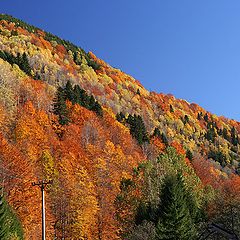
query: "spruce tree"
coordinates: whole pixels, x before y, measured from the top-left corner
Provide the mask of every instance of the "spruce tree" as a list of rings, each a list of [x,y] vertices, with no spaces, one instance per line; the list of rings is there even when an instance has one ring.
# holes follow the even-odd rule
[[[188,149],[187,149],[186,153],[186,157],[191,161],[193,159],[193,155],[191,151]]]
[[[145,126],[144,122],[143,121],[141,116],[133,114],[135,116],[129,115],[127,119],[127,123],[129,124],[130,130],[131,135],[136,139],[139,145],[141,145],[145,142],[149,142],[149,140]]]
[[[116,120],[120,122],[121,122],[125,119],[125,115],[121,112],[119,113],[117,113],[116,116]]]
[[[161,138],[161,133],[158,127],[157,126],[154,130],[152,137],[156,137]]]
[[[6,202],[2,195],[0,197],[0,239],[7,239],[10,229],[9,224],[8,226],[6,219],[7,221],[8,215],[8,211]]]
[[[74,97],[73,104],[82,104],[80,103],[81,101],[81,97],[80,99],[81,93],[81,89],[79,85],[75,85],[73,89],[73,95]]]
[[[59,122],[61,125],[65,125],[69,123],[69,113],[66,104],[66,97],[65,90],[63,88],[59,87],[57,91],[53,106],[54,106],[54,112],[59,118]]]
[[[74,101],[74,93],[72,85],[70,81],[67,81],[65,88],[65,90],[66,98],[72,102]]]
[[[19,64],[19,66],[27,75],[31,76],[31,70],[28,60],[26,53],[24,52],[22,56],[21,55],[21,60]]]
[[[156,239],[159,240],[171,239],[172,240],[187,240],[194,239],[195,235],[194,218],[196,216],[191,216],[189,207],[188,206],[188,197],[185,189],[183,180],[181,175],[166,176],[164,183],[161,193],[161,197],[160,214],[158,222],[156,228],[157,235]]]
[[[23,231],[21,224],[19,220],[3,196],[4,195],[0,195],[0,239],[3,240],[15,239],[24,240]]]
[[[163,132],[161,135],[161,139],[163,143],[167,146],[168,146],[168,140],[165,134]]]

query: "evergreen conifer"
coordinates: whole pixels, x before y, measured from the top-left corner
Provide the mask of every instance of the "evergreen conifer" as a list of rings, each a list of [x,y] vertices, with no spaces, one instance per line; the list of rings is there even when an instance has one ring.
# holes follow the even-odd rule
[[[171,239],[172,240],[187,240],[194,239],[195,235],[194,218],[196,216],[191,216],[189,207],[188,206],[188,198],[182,177],[179,173],[177,176],[174,175],[166,177],[164,183],[161,194],[161,199],[160,214],[156,229],[157,235],[156,239],[159,240]]]

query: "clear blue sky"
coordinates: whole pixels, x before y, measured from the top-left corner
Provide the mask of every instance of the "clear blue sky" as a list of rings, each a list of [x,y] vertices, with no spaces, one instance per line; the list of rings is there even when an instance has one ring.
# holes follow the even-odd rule
[[[40,1],[26,0],[1,0],[0,7],[2,13],[7,13],[69,40],[88,51],[90,50],[110,64],[135,77],[149,90],[166,93],[171,93],[190,102],[194,102],[214,113],[235,119],[240,120],[240,96],[239,92],[240,88],[240,0],[234,0],[108,0],[44,0]]]

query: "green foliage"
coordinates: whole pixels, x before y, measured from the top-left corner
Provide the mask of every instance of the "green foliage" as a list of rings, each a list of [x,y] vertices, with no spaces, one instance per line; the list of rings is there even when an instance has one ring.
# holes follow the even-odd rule
[[[170,103],[170,112],[173,113],[174,113],[174,109],[172,105]]]
[[[186,157],[191,161],[193,159],[193,155],[191,151],[188,149],[187,149],[186,153]]]
[[[127,239],[141,239],[140,228],[147,224],[152,225],[151,232],[154,231],[154,238],[148,238],[153,240],[160,239],[197,239],[197,234],[201,232],[201,228],[206,219],[206,214],[204,210],[205,204],[209,202],[210,198],[210,193],[202,188],[202,184],[200,180],[197,176],[193,168],[186,164],[185,156],[179,155],[174,147],[167,147],[165,153],[160,155],[157,159],[141,163],[135,170],[136,176],[143,176],[144,180],[144,183],[141,187],[144,196],[134,202],[135,206],[135,216],[134,221],[135,227],[131,230],[126,230]],[[155,129],[154,134],[156,136],[161,136],[159,129]],[[129,195],[128,192],[123,198]]]
[[[66,103],[66,99],[70,101],[74,104],[78,104],[90,110],[95,112],[98,116],[103,116],[103,113],[101,105],[95,99],[92,95],[90,97],[86,92],[86,91],[80,88],[79,85],[72,86],[72,85],[69,80],[64,88],[59,87],[56,94],[53,105],[54,109],[53,111],[59,118],[59,122],[61,125],[65,125],[69,123],[69,113],[67,109]]]
[[[116,120],[122,123],[125,118],[125,115],[121,112],[119,113],[117,113],[116,116]]]
[[[227,163],[227,159],[225,155],[220,151],[218,151],[210,150],[208,154],[208,158],[211,158],[216,161],[220,163],[221,165],[221,166],[225,167]]]
[[[8,204],[3,196],[1,194],[0,199],[0,239],[3,240],[17,239],[21,240],[25,239],[23,237],[23,232],[21,224],[19,220],[11,208]]]
[[[198,112],[197,118],[199,121],[202,120],[203,113],[201,111],[199,114]]]
[[[94,70],[99,70],[101,67],[99,64],[92,59],[89,53],[86,55],[85,54],[85,58],[88,64],[88,66],[92,67]]]
[[[231,143],[235,146],[237,146],[239,143],[238,133],[237,132],[234,126],[233,126],[231,130]]]
[[[215,138],[217,137],[216,131],[217,133],[216,123],[214,122],[208,122],[207,125],[207,131],[205,135],[205,138],[209,141],[213,143],[215,142]]]
[[[165,134],[160,132],[159,128],[157,126],[154,130],[154,131],[151,137],[156,137],[160,139],[161,139],[162,142],[167,146],[168,146],[168,140]]]
[[[57,115],[59,119],[59,123],[62,125],[64,125],[68,124],[70,120],[69,119],[69,113],[66,104],[66,96],[65,89],[64,89],[60,87],[57,90],[56,97],[54,98],[53,107],[54,107],[53,112]]]
[[[182,119],[181,117],[183,124],[184,122],[184,126],[186,123],[189,123],[189,119],[188,115],[185,115]]]
[[[134,114],[133,116],[131,115],[130,114],[126,120],[127,124],[129,124],[130,132],[132,136],[136,139],[139,145],[141,145],[145,142],[149,142],[149,140],[145,126],[144,122],[143,121],[141,116],[139,115]]]
[[[15,23],[15,25],[27,30],[28,32],[33,33],[37,30],[41,30],[40,29],[28,24],[21,20],[13,17],[9,15],[5,14],[0,14],[0,21],[3,20],[8,21],[6,22],[11,22]]]
[[[75,87],[67,86],[71,83],[69,82],[68,82],[65,89],[66,91],[66,98],[72,102],[74,104],[78,104],[90,110],[95,112],[98,116],[103,116],[103,113],[102,108],[98,101],[92,96],[94,95],[89,96],[85,90],[80,88],[80,86],[78,85],[73,86]]]
[[[136,139],[139,145],[141,145],[145,142],[149,142],[149,138],[146,130],[145,125],[143,121],[141,116],[136,114],[132,115],[129,114],[127,118],[125,116],[121,111],[120,113],[116,114],[116,118],[119,122],[124,123],[126,123],[130,129],[130,132],[132,136]]]
[[[18,36],[18,32],[14,30],[11,31],[11,36]]]
[[[157,126],[154,130],[153,135],[152,133],[152,137],[156,137],[160,138],[161,137],[161,133],[158,127]]]
[[[21,55],[18,53],[16,57],[10,53],[9,53],[5,51],[0,51],[0,58],[1,58],[6,61],[10,63],[11,65],[16,64],[18,65],[21,70],[27,74],[27,75],[32,76],[31,70],[27,57],[26,53],[23,53],[23,55]]]
[[[182,176],[178,174],[179,175],[170,175],[165,178],[163,187],[161,193],[161,197],[160,214],[156,228],[157,235],[156,239],[162,240],[165,239],[169,239],[184,240],[195,239],[196,234],[196,230],[194,224],[194,216],[190,213],[193,211],[190,207],[188,200],[188,194],[185,189],[184,182]],[[191,206],[192,209],[195,206]]]
[[[74,102],[76,97],[75,94],[73,87],[70,81],[67,81],[66,85],[64,90],[65,90],[66,99],[71,100],[69,101]]]
[[[206,123],[207,121],[208,123],[209,119],[207,112],[204,116],[204,119]]]
[[[78,47],[70,42],[66,40],[64,40],[55,35],[52,34],[48,32],[45,32],[45,40],[50,41],[54,41],[58,43],[59,45],[63,45],[67,50],[67,51],[71,51],[73,54],[73,58],[74,62],[78,65],[81,65],[83,57],[84,58],[85,58],[87,62],[88,66],[92,67],[95,70],[99,70],[101,66],[92,59],[89,53],[86,53],[83,49]]]
[[[229,141],[229,139],[228,132],[226,128],[223,128],[222,133],[223,138]]]
[[[4,14],[0,14],[0,21],[2,20],[6,20],[7,22],[11,22],[15,23],[15,25],[27,30],[28,32],[32,33],[36,33],[37,30],[39,30],[45,33],[45,37],[44,35],[45,40],[50,41],[55,41],[59,44],[64,46],[67,50],[68,51],[72,51],[74,58],[74,60],[77,65],[81,65],[81,61],[77,60],[76,61],[75,55],[80,54],[81,58],[84,56],[88,64],[88,66],[92,67],[95,70],[99,70],[101,66],[93,60],[89,54],[90,53],[86,53],[83,49],[78,47],[70,42],[66,40],[64,40],[48,32],[46,32],[38,28],[28,24],[23,21],[13,17],[9,15]],[[11,35],[15,35],[17,33],[13,32],[12,33],[14,33]]]
[[[161,139],[163,143],[167,146],[168,146],[168,140],[165,134],[163,132],[161,135]]]
[[[82,55],[80,51],[77,50],[73,52],[73,59],[74,61],[77,65],[81,65],[82,61]]]

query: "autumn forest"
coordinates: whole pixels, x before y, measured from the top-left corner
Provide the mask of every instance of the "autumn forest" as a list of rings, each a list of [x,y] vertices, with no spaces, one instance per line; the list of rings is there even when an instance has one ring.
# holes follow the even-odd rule
[[[170,239],[174,240],[203,239],[238,239],[240,235],[240,123],[223,117],[219,117],[195,104],[175,97],[146,90],[139,81],[99,59],[91,52],[87,52],[72,43],[8,15],[0,14],[0,239],[7,240],[41,240],[41,191],[31,184],[40,180],[53,181],[46,188],[46,239],[87,240],[151,240]]]

